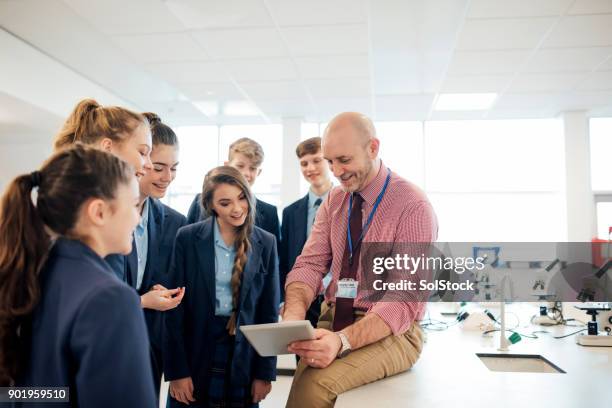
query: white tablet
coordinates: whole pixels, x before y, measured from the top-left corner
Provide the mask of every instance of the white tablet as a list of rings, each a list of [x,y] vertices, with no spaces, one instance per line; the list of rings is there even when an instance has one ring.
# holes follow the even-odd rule
[[[265,357],[286,354],[290,354],[287,349],[287,346],[294,341],[314,339],[314,330],[309,320],[303,320],[301,321],[291,321],[254,325],[250,325],[240,326],[240,329],[259,355]]]

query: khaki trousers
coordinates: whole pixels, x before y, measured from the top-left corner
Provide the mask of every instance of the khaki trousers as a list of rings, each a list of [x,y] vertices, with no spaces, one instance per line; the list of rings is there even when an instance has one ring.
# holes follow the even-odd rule
[[[414,365],[421,353],[423,342],[423,332],[419,325],[415,322],[406,332],[398,336],[390,335],[374,343],[353,351],[344,358],[335,360],[327,367],[322,369],[309,367],[303,361],[299,362],[296,370],[287,403],[288,408],[303,408],[333,407],[338,395],[353,388],[391,376],[407,370]],[[321,314],[317,328],[332,330],[334,306],[329,306],[324,302],[321,306]],[[363,313],[356,313],[355,317],[356,321],[363,317]]]

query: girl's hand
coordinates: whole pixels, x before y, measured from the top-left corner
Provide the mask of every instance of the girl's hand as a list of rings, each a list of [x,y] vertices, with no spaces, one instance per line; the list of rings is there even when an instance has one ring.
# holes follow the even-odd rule
[[[265,399],[271,390],[272,386],[270,381],[255,379],[252,384],[252,388],[251,393],[252,393],[253,403],[258,403],[264,399]]]
[[[178,306],[181,302],[185,293],[185,287],[181,288],[171,289],[153,289],[141,296],[141,303],[144,309],[145,308],[161,311],[164,311],[172,309]]]
[[[169,388],[169,392],[172,397],[173,398],[181,403],[189,405],[190,402],[195,402],[193,395],[194,388],[192,378],[190,377],[186,377],[184,378],[170,381]]]

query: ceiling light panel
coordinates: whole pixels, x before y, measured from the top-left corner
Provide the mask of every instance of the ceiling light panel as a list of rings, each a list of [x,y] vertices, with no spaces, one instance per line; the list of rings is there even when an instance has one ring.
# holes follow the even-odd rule
[[[260,112],[257,107],[250,102],[246,101],[228,101],[223,104],[222,111],[223,115],[228,116],[259,116]]]

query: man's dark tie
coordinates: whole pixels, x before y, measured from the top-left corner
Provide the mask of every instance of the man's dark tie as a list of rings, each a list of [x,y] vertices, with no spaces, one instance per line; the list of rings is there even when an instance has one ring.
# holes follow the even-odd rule
[[[318,199],[314,202],[313,207],[315,210],[315,217],[313,217],[312,224],[314,225],[315,220],[316,218],[316,214],[322,202],[322,199],[320,198],[316,198]]]
[[[359,261],[360,247],[357,243],[362,231],[362,209],[363,199],[357,192],[353,196],[353,202],[350,219],[351,239],[353,246],[353,261],[351,265],[349,262],[349,247],[347,242],[345,248],[339,280],[346,279],[356,280]],[[350,298],[337,298],[336,299],[335,311],[333,323],[333,331],[339,331],[350,325],[354,322],[353,305],[354,299]]]

